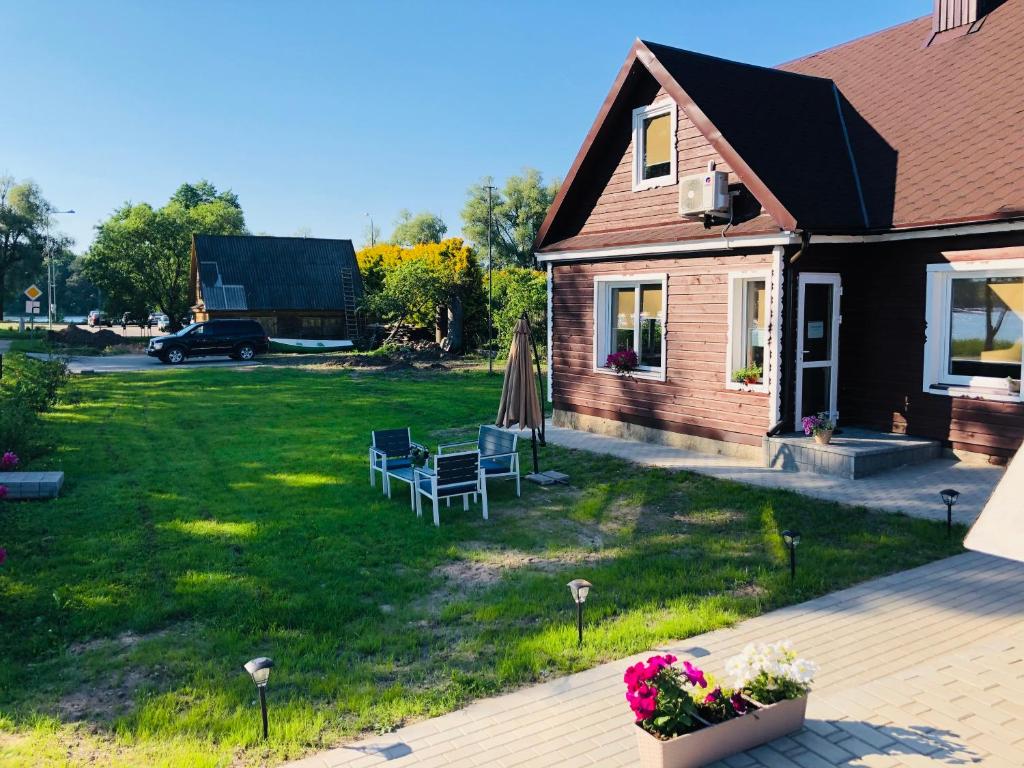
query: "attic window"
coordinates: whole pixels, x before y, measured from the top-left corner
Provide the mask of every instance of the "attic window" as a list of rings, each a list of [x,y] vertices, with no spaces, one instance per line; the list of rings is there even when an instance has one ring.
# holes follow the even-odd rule
[[[668,185],[676,184],[676,105],[671,101],[638,108],[633,111],[633,191]]]

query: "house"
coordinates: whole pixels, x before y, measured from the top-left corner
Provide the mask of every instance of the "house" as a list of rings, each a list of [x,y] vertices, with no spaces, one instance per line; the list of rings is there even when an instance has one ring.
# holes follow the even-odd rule
[[[841,424],[930,438],[958,454],[1000,462],[1012,455],[1024,439],[1024,404],[1020,396],[1024,299],[1024,1],[936,0],[932,14],[771,69],[636,40],[536,237],[535,251],[549,279],[549,391],[556,423],[731,455],[758,457],[768,435],[796,431],[802,416],[828,410]],[[626,347],[638,353],[639,369],[626,379],[605,366],[607,354]]]
[[[355,339],[359,334],[358,308],[363,296],[362,283],[351,240],[296,237],[195,235],[192,240],[190,289],[194,300],[193,313],[197,321],[224,318],[251,318],[259,320],[269,336],[293,339]]]

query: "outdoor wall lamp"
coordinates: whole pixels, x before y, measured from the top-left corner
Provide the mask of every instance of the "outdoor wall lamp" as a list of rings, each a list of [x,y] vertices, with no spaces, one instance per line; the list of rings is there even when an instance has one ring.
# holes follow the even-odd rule
[[[268,736],[268,723],[266,693],[266,688],[271,668],[275,665],[271,658],[259,657],[248,661],[243,668],[249,673],[259,692],[262,716],[263,734],[263,739],[266,740]]]
[[[591,582],[581,579],[573,579],[568,585],[573,599],[576,605],[577,609],[578,645],[582,647],[583,637],[583,607],[592,586]]]
[[[782,538],[789,551],[790,562],[791,580],[795,580],[796,572],[796,548],[799,544],[801,540],[801,535],[798,530],[786,530],[782,531]]]
[[[951,537],[952,512],[952,508],[957,502],[960,494],[957,490],[950,488],[940,490],[940,495],[947,508],[947,538]]]

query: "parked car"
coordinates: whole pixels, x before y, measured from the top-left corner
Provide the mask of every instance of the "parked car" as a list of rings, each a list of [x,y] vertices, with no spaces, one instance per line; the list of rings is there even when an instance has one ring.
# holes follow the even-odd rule
[[[197,357],[225,355],[240,360],[251,360],[258,354],[266,352],[269,348],[269,339],[260,323],[254,320],[225,320],[208,321],[191,324],[175,334],[153,338],[148,344],[147,355],[159,358],[163,363],[180,364],[190,357]]]
[[[99,310],[93,310],[88,313],[87,320],[87,325],[91,327],[97,327],[104,325],[108,327],[112,327],[112,320],[107,314]]]
[[[156,324],[157,330],[161,332],[165,332],[169,331],[171,325],[169,316],[165,314],[160,314],[156,315]]]

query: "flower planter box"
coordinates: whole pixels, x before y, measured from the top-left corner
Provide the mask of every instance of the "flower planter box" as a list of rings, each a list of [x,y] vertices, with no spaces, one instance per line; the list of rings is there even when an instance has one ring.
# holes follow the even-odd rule
[[[766,743],[800,729],[804,723],[807,701],[805,696],[770,705],[730,720],[664,741],[658,739],[637,725],[637,734],[640,757],[639,764],[643,768],[698,768],[729,756]]]

